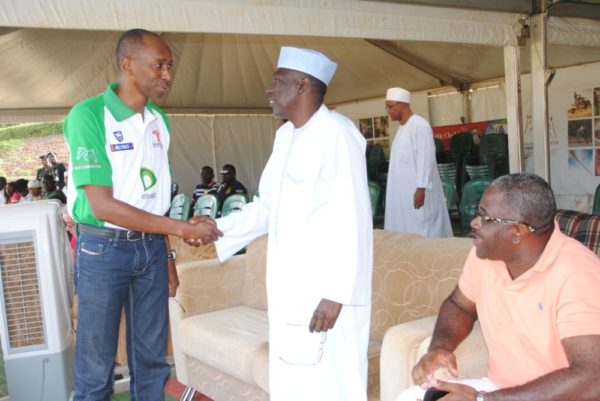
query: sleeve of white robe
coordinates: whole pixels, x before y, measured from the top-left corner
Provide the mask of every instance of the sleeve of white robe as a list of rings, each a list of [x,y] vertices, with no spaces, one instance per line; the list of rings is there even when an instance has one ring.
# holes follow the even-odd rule
[[[435,157],[435,152],[433,138],[433,134],[431,129],[426,121],[420,119],[414,127],[414,132],[412,137],[413,141],[413,148],[415,155],[416,184],[417,188],[421,188],[432,189],[432,184],[431,175],[433,162],[432,157]]]
[[[322,263],[319,270],[321,273],[315,284],[324,298],[348,305],[363,305],[369,302],[368,296],[370,283],[370,267],[372,232],[372,221],[366,174],[366,166],[364,162],[364,147],[346,127],[341,131],[332,147],[333,154],[326,169],[325,175],[330,182],[329,189],[329,200],[326,207],[321,210],[322,231],[314,234],[321,237],[322,246],[320,256],[315,262]]]

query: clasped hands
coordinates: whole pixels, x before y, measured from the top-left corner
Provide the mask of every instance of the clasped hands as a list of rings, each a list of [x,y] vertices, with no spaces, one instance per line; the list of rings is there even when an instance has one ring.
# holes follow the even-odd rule
[[[207,216],[194,216],[187,221],[186,228],[182,236],[186,244],[197,247],[198,246],[209,244],[217,240],[224,234],[217,228],[216,221]]]
[[[440,401],[471,401],[475,400],[477,391],[473,388],[467,385],[439,380],[434,377],[435,371],[440,367],[446,367],[449,373],[454,377],[458,377],[458,370],[455,355],[450,351],[440,348],[435,348],[426,353],[419,361],[412,370],[412,374],[414,382],[424,389],[431,387],[450,393],[440,399]]]

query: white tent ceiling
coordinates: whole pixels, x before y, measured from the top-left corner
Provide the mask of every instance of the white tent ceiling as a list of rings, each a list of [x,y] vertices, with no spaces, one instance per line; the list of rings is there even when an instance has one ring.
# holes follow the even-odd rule
[[[381,96],[389,86],[401,85],[413,91],[435,89],[450,84],[467,84],[504,77],[503,46],[516,45],[519,20],[528,17],[519,13],[456,9],[360,0],[175,0],[168,2],[153,0],[4,0],[0,9],[0,52],[4,59],[0,66],[0,120],[48,115],[61,116],[75,102],[99,92],[116,76],[114,64],[114,45],[121,31],[138,26],[161,32],[173,50],[175,58],[174,83],[162,106],[173,113],[229,113],[268,112],[263,90],[271,79],[280,46],[289,45],[314,48],[323,52],[340,64],[326,100],[333,105]],[[599,21],[550,17],[548,30],[549,46],[549,67],[554,68],[600,60],[600,25]],[[522,47],[522,70],[528,72],[529,50]]]

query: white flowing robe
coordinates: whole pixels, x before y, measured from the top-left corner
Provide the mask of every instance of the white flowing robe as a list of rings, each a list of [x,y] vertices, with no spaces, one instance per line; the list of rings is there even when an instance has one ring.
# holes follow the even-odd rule
[[[453,233],[435,157],[435,146],[431,127],[427,121],[414,113],[405,124],[399,127],[392,144],[386,191],[385,217],[384,226],[386,230],[414,233],[426,237],[452,237]],[[414,209],[414,194],[417,188],[425,188],[425,203],[420,209]]]
[[[303,127],[296,129],[290,121],[280,127],[276,135],[273,152],[262,174],[259,186],[260,198],[244,206],[242,211],[216,221],[224,236],[215,243],[220,261],[225,259],[259,235],[269,232],[267,260],[267,287],[270,334],[270,400],[275,401],[309,400],[314,401],[366,401],[367,359],[371,304],[372,252],[372,220],[365,161],[365,140],[349,119],[322,106]],[[344,304],[335,326],[325,334],[309,332],[308,325],[321,299],[327,299]]]

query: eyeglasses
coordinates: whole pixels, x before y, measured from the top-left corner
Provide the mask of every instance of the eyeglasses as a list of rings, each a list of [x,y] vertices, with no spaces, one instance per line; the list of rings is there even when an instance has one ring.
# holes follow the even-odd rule
[[[480,225],[491,223],[508,224],[520,224],[526,226],[532,233],[536,231],[536,228],[529,224],[521,221],[514,220],[508,219],[503,219],[497,218],[479,213],[475,217],[478,221]]]

